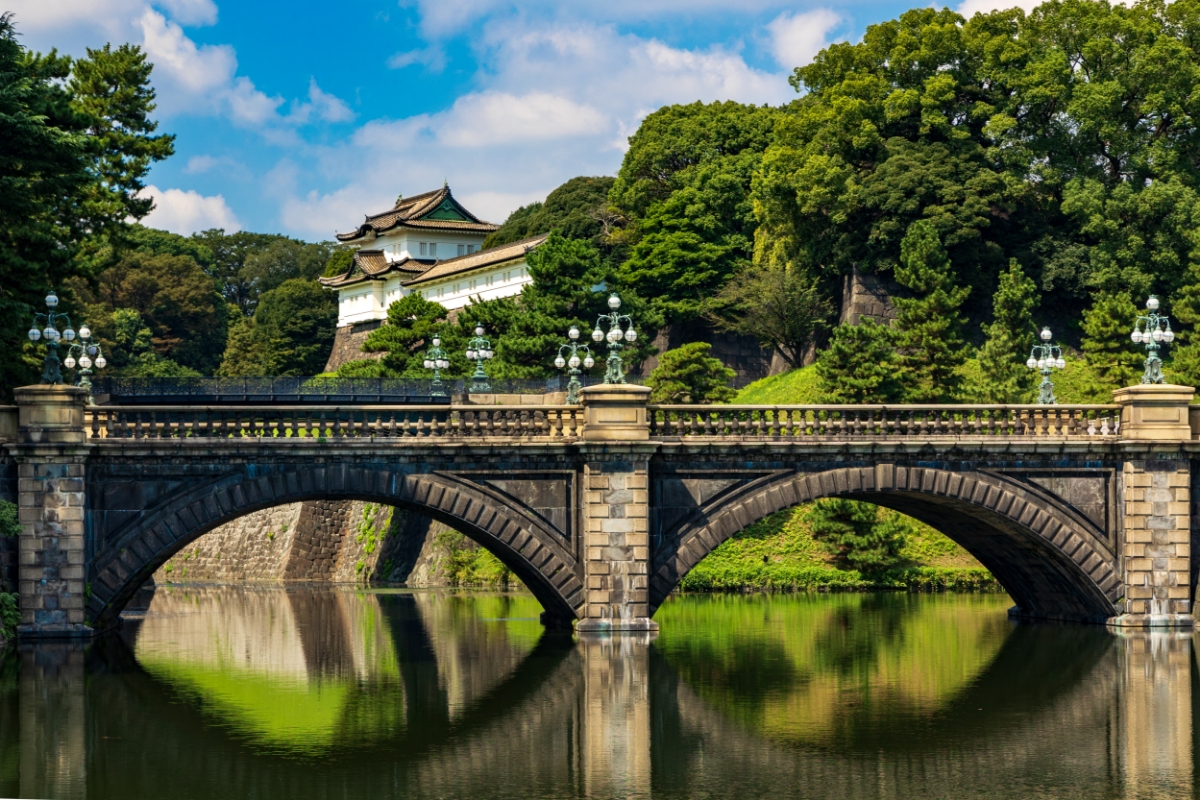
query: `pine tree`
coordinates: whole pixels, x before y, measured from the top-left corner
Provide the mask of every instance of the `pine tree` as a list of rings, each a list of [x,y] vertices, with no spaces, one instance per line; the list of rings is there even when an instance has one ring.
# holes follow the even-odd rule
[[[820,354],[816,366],[820,388],[826,402],[835,403],[864,404],[898,402],[904,392],[899,379],[895,344],[896,332],[866,317],[858,326],[844,324],[835,328],[828,348]]]
[[[706,342],[693,342],[663,353],[658,364],[648,377],[647,384],[652,390],[651,403],[717,403],[732,400],[736,393],[728,384],[737,372],[726,367],[719,359],[710,356],[712,345]]]
[[[899,564],[899,553],[905,543],[903,528],[893,520],[879,520],[879,507],[869,503],[839,498],[818,500],[808,512],[806,520],[811,527],[814,537],[829,544],[836,552],[839,560],[865,574],[875,573]]]
[[[1170,382],[1190,386],[1200,386],[1200,340],[1194,328],[1200,323],[1200,264],[1192,263],[1185,274],[1184,284],[1171,302],[1172,323],[1183,323],[1194,330],[1189,330],[1176,324],[1174,328],[1177,339],[1170,353],[1171,359],[1168,369]]]
[[[1028,369],[1024,363],[1036,341],[1036,330],[1031,317],[1037,302],[1036,285],[1024,272],[1015,259],[1010,261],[1009,269],[1001,274],[998,287],[993,300],[994,321],[985,327],[986,341],[980,352],[980,365],[984,381],[970,393],[977,402],[1000,403],[1032,402],[1036,373]]]
[[[451,326],[446,325],[447,311],[442,305],[424,299],[420,294],[412,293],[388,306],[387,324],[371,332],[361,348],[366,352],[384,352],[382,363],[388,377],[429,377],[430,373],[423,366],[423,355],[435,336]],[[363,364],[351,361],[338,371],[339,376],[364,376]],[[459,348],[446,347],[452,358],[458,355]]]
[[[1114,294],[1101,294],[1084,314],[1082,324],[1084,335],[1082,346],[1085,361],[1092,367],[1100,383],[1095,388],[1095,395],[1089,399],[1094,402],[1111,402],[1111,391],[1131,385],[1140,379],[1141,366],[1144,355],[1128,340],[1138,313],[1127,291]]]
[[[967,287],[955,287],[952,267],[932,223],[926,220],[919,220],[911,225],[901,243],[901,259],[894,272],[900,283],[917,294],[912,298],[896,298],[899,359],[906,402],[923,403],[949,402],[954,398],[961,380],[955,370],[967,358],[962,333],[964,321],[960,308],[971,290]]]

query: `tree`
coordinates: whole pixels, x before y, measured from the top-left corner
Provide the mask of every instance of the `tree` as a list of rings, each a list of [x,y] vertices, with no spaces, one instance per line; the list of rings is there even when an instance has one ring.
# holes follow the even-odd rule
[[[827,321],[834,311],[831,302],[823,295],[817,281],[798,268],[775,265],[753,264],[738,273],[720,290],[718,307],[722,310],[712,315],[715,323],[725,330],[756,337],[764,347],[771,347],[794,368],[800,367],[819,334],[827,328]]]
[[[129,308],[117,308],[95,329],[105,331],[105,336],[98,336],[105,347],[105,354],[109,361],[108,374],[126,377],[193,377],[201,375],[199,371],[181,365],[157,352],[153,345],[153,333],[137,311]]]
[[[252,292],[259,296],[276,288],[286,281],[293,279],[313,280],[322,275],[334,249],[331,243],[311,244],[283,237],[273,239],[260,248],[250,250],[245,257],[244,266],[238,271],[238,279],[245,282]]]
[[[879,521],[879,508],[873,504],[839,498],[819,500],[812,505],[806,517],[815,538],[829,544],[843,563],[867,575],[876,574],[900,563],[899,553],[906,542],[902,526],[894,520]]]
[[[711,344],[704,342],[693,342],[663,353],[660,357],[659,364],[651,372],[646,383],[652,390],[650,401],[654,403],[718,403],[730,401],[737,394],[728,384],[736,375],[735,371],[726,367],[719,359],[710,356]]]
[[[610,177],[573,177],[552,191],[543,202],[536,202],[515,210],[500,228],[488,236],[484,243],[484,248],[497,246],[553,231],[568,239],[587,239],[600,245],[604,227],[599,219],[608,202],[607,196],[615,180]]]
[[[254,316],[254,334],[260,343],[265,375],[277,376],[311,376],[322,372],[332,349],[338,315],[336,298],[315,281],[294,278],[261,295]]]
[[[253,233],[244,231],[228,234],[222,229],[209,229],[193,235],[194,240],[208,249],[212,255],[212,262],[205,265],[205,270],[216,283],[218,290],[226,301],[234,305],[246,316],[253,315],[261,292],[255,287],[253,276],[245,276],[242,272],[249,257],[276,241],[288,238],[280,235]]]
[[[903,394],[895,347],[896,335],[892,329],[865,317],[858,326],[843,324],[835,328],[828,348],[820,354],[815,366],[824,400],[829,403],[872,404],[899,402]]]
[[[1084,314],[1082,326],[1084,334],[1082,345],[1085,361],[1091,366],[1100,382],[1090,402],[1111,402],[1111,391],[1139,381],[1143,356],[1128,340],[1138,313],[1128,292],[1119,292],[1114,294],[1101,294]]]
[[[647,299],[650,310],[667,324],[695,321],[711,308],[720,289],[731,275],[750,263],[757,223],[749,193],[752,177],[770,140],[777,113],[775,109],[722,102],[664,107],[648,115],[632,138],[609,198],[615,212],[628,223],[609,237],[613,244],[629,248],[629,256],[616,274],[621,284]]]
[[[154,92],[149,85],[150,67],[137,47],[89,51],[87,58],[76,61],[56,55],[34,56],[20,46],[9,13],[0,15],[0,296],[0,392],[35,379],[38,359],[24,355],[25,335],[34,307],[41,308],[44,294],[81,269],[80,253],[121,235],[131,218],[143,217],[150,207],[147,200],[134,197],[151,162],[170,155],[171,137],[151,136]]]
[[[255,377],[266,376],[266,344],[258,335],[254,317],[247,317],[235,312],[230,325],[225,351],[217,375],[224,377]]]
[[[346,247],[338,247],[333,250],[326,263],[322,273],[323,277],[335,277],[344,274],[349,268],[353,262],[353,250]]]
[[[70,280],[69,286],[84,308],[84,319],[93,321],[93,328],[107,351],[111,347],[114,355],[119,348],[111,323],[117,310],[128,309],[135,312],[152,333],[151,344],[157,354],[201,374],[213,374],[220,362],[224,350],[227,326],[226,307],[201,265],[188,255],[151,255],[142,251],[130,251],[96,278],[94,287],[81,278]]]
[[[392,303],[388,309],[387,324],[371,332],[361,349],[366,352],[383,352],[382,365],[388,375],[402,377],[428,377],[428,371],[423,368],[424,352],[431,344],[432,338],[446,328],[447,310],[440,304],[428,301],[414,292]],[[339,376],[361,374],[365,365],[352,361],[338,369]]]
[[[993,322],[984,328],[987,338],[980,352],[980,361],[983,383],[976,391],[976,401],[992,403],[1019,403],[1031,401],[1037,374],[1027,368],[1024,363],[1037,339],[1032,317],[1036,302],[1036,286],[1014,259],[1006,272],[1002,273],[999,286],[993,298]]]
[[[965,359],[965,344],[962,337],[963,318],[959,310],[969,293],[969,287],[956,287],[948,258],[931,223],[924,219],[913,223],[901,244],[901,261],[894,272],[900,283],[917,293],[917,297],[893,299],[897,309],[896,326],[899,348],[899,363],[906,401],[920,403],[948,402],[954,398],[960,379],[955,370]]]

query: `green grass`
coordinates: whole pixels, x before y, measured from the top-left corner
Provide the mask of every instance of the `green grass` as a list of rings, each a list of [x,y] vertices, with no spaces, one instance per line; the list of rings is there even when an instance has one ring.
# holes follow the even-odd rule
[[[683,591],[743,590],[843,590],[900,589],[912,591],[993,591],[999,588],[994,578],[960,546],[927,525],[888,509],[880,509],[881,518],[898,518],[904,526],[906,542],[900,553],[901,564],[872,577],[838,565],[831,549],[814,538],[806,519],[807,505],[801,505],[769,516],[750,526],[721,545],[698,564],[680,583]]]
[[[789,405],[800,404],[815,404],[820,402],[820,394],[815,366],[812,365],[755,381],[743,388],[731,402],[735,404]]]

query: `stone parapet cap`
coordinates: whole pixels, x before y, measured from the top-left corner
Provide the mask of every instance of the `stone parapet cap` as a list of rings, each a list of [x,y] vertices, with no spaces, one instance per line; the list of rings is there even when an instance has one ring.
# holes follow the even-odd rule
[[[1123,440],[1177,442],[1189,441],[1193,436],[1188,407],[1195,394],[1195,389],[1191,387],[1166,384],[1140,384],[1113,391],[1114,401],[1122,406],[1120,434]]]
[[[626,442],[645,441],[650,438],[650,428],[647,413],[647,404],[652,390],[648,387],[630,384],[603,384],[582,389],[581,394],[585,418],[582,434],[584,441],[619,441]]]

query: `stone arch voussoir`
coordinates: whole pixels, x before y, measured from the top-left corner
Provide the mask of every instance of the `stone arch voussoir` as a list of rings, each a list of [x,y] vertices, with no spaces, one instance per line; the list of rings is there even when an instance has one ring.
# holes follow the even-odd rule
[[[1017,604],[1017,614],[1034,618],[1100,622],[1117,614],[1122,585],[1111,547],[1097,527],[1073,509],[1037,487],[994,473],[963,472],[888,464],[838,468],[816,472],[793,472],[745,487],[739,492],[719,498],[665,535],[651,565],[650,602],[652,614],[690,570],[722,542],[767,515],[811,500],[839,496],[862,500],[893,508],[930,524],[957,541],[989,569]]]
[[[154,571],[193,541],[222,524],[261,508],[309,500],[336,499],[369,501],[415,509],[457,529],[493,553],[518,576],[543,605],[547,619],[566,624],[577,617],[583,603],[583,587],[575,557],[567,541],[525,509],[514,507],[511,499],[476,484],[437,474],[418,474],[348,465],[316,465],[257,476],[241,472],[202,485],[188,486],[112,534],[111,543],[94,556],[88,579],[91,591],[87,604],[88,617],[98,629],[111,626],[136,590]]]

